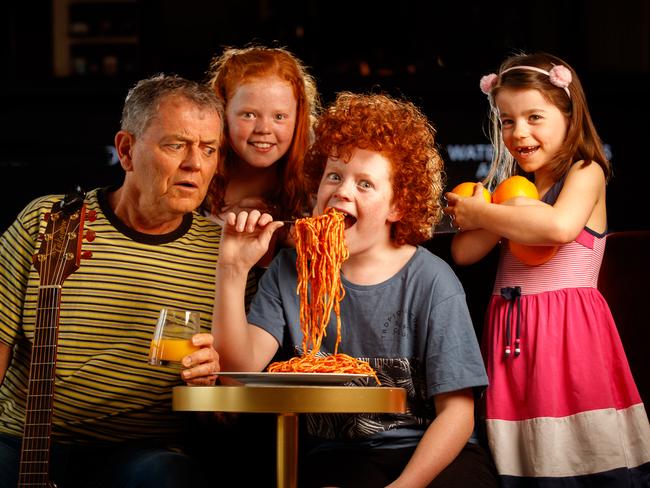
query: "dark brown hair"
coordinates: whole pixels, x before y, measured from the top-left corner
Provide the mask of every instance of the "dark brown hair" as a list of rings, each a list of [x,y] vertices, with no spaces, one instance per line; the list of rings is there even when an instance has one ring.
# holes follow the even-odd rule
[[[566,174],[573,163],[583,160],[585,164],[595,161],[603,169],[606,179],[610,178],[612,170],[590,115],[585,95],[579,77],[570,65],[558,57],[545,53],[530,54],[522,54],[509,57],[500,66],[498,76],[489,96],[491,117],[491,137],[495,148],[491,168],[486,180],[487,184],[493,186],[509,176],[518,172],[518,168],[514,159],[504,147],[501,132],[501,126],[494,101],[497,94],[504,89],[537,89],[547,101],[557,107],[567,120],[567,132],[562,149],[553,157],[551,162],[553,179],[557,181]],[[570,97],[563,88],[551,84],[549,75],[528,69],[514,69],[504,73],[507,69],[517,66],[532,66],[548,71],[559,64],[571,71],[572,80],[568,87]]]

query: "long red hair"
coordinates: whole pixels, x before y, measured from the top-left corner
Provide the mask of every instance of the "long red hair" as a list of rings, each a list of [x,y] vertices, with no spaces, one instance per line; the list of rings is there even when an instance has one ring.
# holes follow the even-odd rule
[[[276,77],[286,81],[292,88],[297,104],[296,123],[292,142],[287,152],[276,164],[282,184],[270,197],[271,203],[276,209],[274,218],[289,218],[301,216],[310,209],[303,174],[304,157],[311,141],[312,124],[320,108],[319,99],[315,83],[300,60],[286,49],[253,45],[242,48],[226,48],[221,55],[212,60],[209,72],[209,83],[226,107],[237,88],[242,84],[253,79],[268,77]],[[227,137],[223,137],[224,143],[218,169],[208,192],[209,207],[213,213],[218,213],[223,206],[226,187],[232,174],[237,170]]]

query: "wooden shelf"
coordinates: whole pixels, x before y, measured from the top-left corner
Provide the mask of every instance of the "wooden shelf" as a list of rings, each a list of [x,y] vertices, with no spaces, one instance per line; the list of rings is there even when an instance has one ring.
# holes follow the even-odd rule
[[[55,76],[60,77],[78,76],[112,77],[137,70],[139,63],[139,6],[136,0],[53,0],[53,71]]]
[[[72,37],[67,40],[70,45],[100,44],[102,45],[119,44],[139,44],[139,37],[135,36],[98,36],[96,37]]]

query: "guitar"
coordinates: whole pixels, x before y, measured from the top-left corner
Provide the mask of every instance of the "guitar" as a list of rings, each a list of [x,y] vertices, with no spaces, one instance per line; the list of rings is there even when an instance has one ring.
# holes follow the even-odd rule
[[[89,253],[81,251],[84,221],[87,217],[84,202],[84,194],[80,192],[69,194],[62,200],[54,204],[50,213],[45,215],[47,226],[44,234],[39,235],[40,244],[38,252],[33,257],[33,263],[39,274],[39,287],[34,338],[32,348],[24,430],[21,449],[18,484],[18,488],[37,487],[57,488],[49,478],[50,439],[53,402],[54,376],[56,367],[57,345],[61,295],[63,281],[71,274],[79,268],[80,258],[90,257]],[[94,235],[90,230],[85,237],[89,240],[94,240]],[[94,220],[94,216],[89,211],[88,220]]]

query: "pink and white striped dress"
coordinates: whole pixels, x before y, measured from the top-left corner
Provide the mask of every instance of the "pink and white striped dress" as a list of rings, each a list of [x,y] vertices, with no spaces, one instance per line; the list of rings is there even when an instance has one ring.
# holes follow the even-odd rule
[[[605,237],[585,228],[575,241],[562,246],[551,260],[539,266],[529,266],[520,262],[503,246],[484,333],[483,346],[490,385],[486,393],[486,411],[488,439],[504,487],[534,486],[555,487],[607,486],[650,487],[650,427],[647,415],[635,384],[609,307],[596,287],[605,246]],[[647,326],[647,319],[639,318],[639,326]]]

